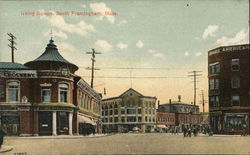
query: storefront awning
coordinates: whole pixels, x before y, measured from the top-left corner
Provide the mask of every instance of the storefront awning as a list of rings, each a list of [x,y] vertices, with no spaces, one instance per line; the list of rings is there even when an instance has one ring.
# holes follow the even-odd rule
[[[157,125],[157,128],[167,128],[166,125]]]
[[[96,122],[93,121],[89,118],[84,116],[78,115],[78,122],[81,123],[86,123],[94,125],[96,125]]]

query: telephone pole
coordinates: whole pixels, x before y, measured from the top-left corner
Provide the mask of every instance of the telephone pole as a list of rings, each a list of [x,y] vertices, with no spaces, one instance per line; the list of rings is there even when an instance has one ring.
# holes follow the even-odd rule
[[[205,105],[204,94],[203,89],[202,91],[202,100],[203,112],[205,111],[204,106]]]
[[[14,40],[17,38],[11,33],[7,33],[10,38],[11,39],[7,39],[10,41],[10,44],[7,45],[11,48],[11,51],[12,63],[14,63],[14,50],[17,50],[15,46],[16,44],[16,42]]]
[[[93,88],[94,74],[94,70],[101,70],[96,68],[95,69],[94,63],[96,62],[95,58],[95,54],[102,54],[99,52],[95,52],[95,49],[92,49],[92,52],[86,52],[86,54],[91,54],[92,56],[91,61],[92,59],[92,67],[91,68],[89,67],[85,68],[88,70],[91,70],[91,88]]]
[[[197,86],[196,88],[197,77],[201,76],[203,74],[197,74],[203,71],[191,71],[193,72],[188,72],[191,74],[187,76],[193,77],[194,82],[193,80],[194,84],[194,101],[193,102],[195,107],[196,103],[196,94]]]

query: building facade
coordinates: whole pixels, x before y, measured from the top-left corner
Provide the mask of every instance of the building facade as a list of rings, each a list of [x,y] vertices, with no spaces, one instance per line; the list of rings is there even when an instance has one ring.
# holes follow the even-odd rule
[[[103,131],[106,132],[128,132],[133,130],[136,129],[140,130],[142,132],[151,132],[154,128],[156,121],[156,97],[145,96],[134,90],[134,89],[130,88],[122,94],[120,96],[111,98],[104,99],[102,105],[102,113]]]
[[[100,119],[100,111],[95,110],[100,108],[101,98],[96,96],[100,95],[90,88],[83,79],[77,79],[75,73],[78,67],[64,59],[60,54],[53,40],[51,39],[45,50],[45,52],[35,60],[28,62],[23,65],[18,63],[0,62],[0,93],[1,127],[10,135],[19,135],[23,136],[30,135],[70,135],[79,133],[79,123],[82,122],[96,126],[96,121]],[[88,109],[88,113],[84,113],[82,106],[78,100],[74,100],[74,98],[78,98],[78,94],[74,92],[79,92],[81,91],[89,99],[85,101],[89,106]]]
[[[249,44],[242,45],[228,46],[219,47],[215,49],[208,51],[208,62],[209,96],[209,101],[210,121],[212,129],[216,133],[235,134],[245,132],[249,133],[249,127],[250,105],[250,51]]]
[[[159,105],[158,107],[157,114],[157,125],[164,125],[167,127],[179,127],[181,130],[184,126],[186,127],[188,126],[199,125],[201,120],[199,109],[199,106],[195,105],[189,104],[184,103],[179,100],[180,101],[171,101],[170,99],[169,103]],[[171,118],[175,117],[174,121],[166,122],[165,119],[162,119],[162,116],[167,116],[170,118],[166,118],[171,120]]]

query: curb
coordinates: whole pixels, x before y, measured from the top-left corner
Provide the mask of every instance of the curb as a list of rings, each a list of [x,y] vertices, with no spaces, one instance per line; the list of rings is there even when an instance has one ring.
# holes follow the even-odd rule
[[[104,134],[106,135],[102,135],[90,136],[92,135],[88,136],[38,136],[22,137],[13,137],[9,136],[11,137],[5,137],[8,139],[28,139],[26,140],[31,139],[75,139],[90,138],[98,138],[105,137],[113,135],[114,134]]]
[[[0,154],[3,153],[9,152],[13,150],[14,149],[10,146],[2,145],[2,148],[0,150]]]

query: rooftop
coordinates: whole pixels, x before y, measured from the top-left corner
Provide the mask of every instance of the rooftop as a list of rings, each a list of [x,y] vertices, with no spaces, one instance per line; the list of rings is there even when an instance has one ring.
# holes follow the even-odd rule
[[[33,64],[37,62],[57,62],[66,64],[71,66],[75,71],[78,70],[78,67],[74,64],[71,63],[62,57],[58,50],[56,45],[55,45],[53,40],[51,39],[47,45],[47,46],[44,53],[36,59],[32,61],[25,63],[29,65],[29,64]]]
[[[220,52],[234,51],[238,51],[248,49],[250,49],[250,44],[240,44],[242,45],[237,45],[221,46],[216,48],[208,51],[208,55],[211,56],[211,55],[216,54]]]
[[[30,68],[26,66],[24,66],[24,65],[19,63],[5,62],[0,62],[0,69],[15,70],[29,70]]]

